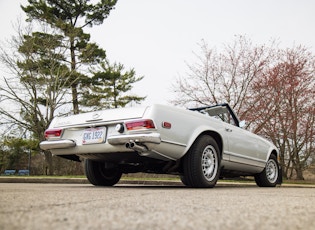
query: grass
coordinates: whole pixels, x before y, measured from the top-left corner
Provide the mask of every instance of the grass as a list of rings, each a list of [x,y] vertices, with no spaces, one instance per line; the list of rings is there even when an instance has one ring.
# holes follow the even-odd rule
[[[315,185],[315,181],[313,180],[283,180],[283,183],[286,184],[300,184],[311,185]]]
[[[180,181],[180,180],[179,176],[159,174],[153,174],[137,173],[134,173],[130,174],[123,174],[122,179],[121,177],[122,180],[139,181]],[[1,175],[1,177],[6,178],[10,177],[21,178],[45,179],[78,179],[86,179],[86,175],[64,175],[60,176],[56,175],[51,176],[47,175],[37,175],[23,176],[13,175],[7,176]],[[313,180],[283,180],[283,184],[288,184],[315,185],[315,181]],[[251,178],[237,178],[233,179],[221,179],[218,181],[226,182],[249,183],[253,183],[255,179]]]

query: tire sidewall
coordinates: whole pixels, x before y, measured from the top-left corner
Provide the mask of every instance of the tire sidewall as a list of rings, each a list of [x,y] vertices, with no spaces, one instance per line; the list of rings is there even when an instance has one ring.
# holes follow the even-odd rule
[[[271,155],[266,163],[266,165],[263,171],[255,176],[255,180],[257,185],[260,187],[275,187],[277,184],[279,180],[279,176],[281,175],[280,170],[280,168],[277,159],[275,155]],[[274,172],[276,175],[276,179],[275,177],[272,181],[268,176],[269,170],[270,164],[273,164],[273,169],[277,170]]]
[[[220,174],[220,157],[218,147],[216,143],[213,138],[208,136],[204,136],[200,141],[200,149],[198,149],[196,153],[197,153],[198,159],[200,163],[200,169],[199,167],[200,172],[203,182],[206,186],[207,187],[213,187],[215,186]],[[215,165],[214,174],[210,180],[204,175],[202,165],[203,159],[202,161],[202,156],[206,150],[206,149],[210,148],[214,150],[215,158]]]
[[[265,170],[265,175],[266,179],[268,182],[269,186],[276,186],[278,180],[279,174],[279,166],[275,156],[273,155],[271,155],[271,156],[267,162]],[[276,170],[275,173],[276,175],[274,179],[270,180],[270,179],[267,174],[268,172],[268,167],[272,167],[268,165],[271,165],[272,163],[275,170]]]
[[[184,162],[184,166],[183,170],[184,172],[184,181],[186,185],[190,187],[203,188],[211,188],[215,186],[218,179],[220,175],[220,170],[221,158],[218,146],[216,142],[212,137],[207,135],[203,135],[198,138],[186,154],[183,160]],[[208,180],[204,174],[202,166],[202,157],[205,150],[209,147],[214,150],[215,160],[216,160],[215,167],[215,174],[211,180]]]
[[[88,159],[86,159],[84,163],[85,165],[85,173],[87,178],[91,184],[98,186],[112,186],[117,183],[120,179],[122,174],[120,170],[118,170],[118,168],[107,169],[105,168],[105,164],[103,162],[95,161]]]

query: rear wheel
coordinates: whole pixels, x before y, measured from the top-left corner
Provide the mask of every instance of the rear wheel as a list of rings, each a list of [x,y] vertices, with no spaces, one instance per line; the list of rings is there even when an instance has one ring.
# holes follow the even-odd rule
[[[268,161],[267,161],[265,169],[260,173],[256,175],[255,174],[255,178],[256,184],[260,187],[275,187],[277,184],[279,177],[279,175],[282,175],[279,172],[279,166],[275,155],[271,155]]]
[[[104,162],[93,161],[88,159],[86,159],[84,163],[85,165],[85,173],[90,183],[97,186],[112,186],[116,184],[120,179],[122,175],[122,172],[116,167],[107,167],[108,165]]]
[[[211,188],[215,186],[220,174],[220,162],[221,162],[218,145],[215,140],[211,136],[205,135],[198,138],[186,154],[183,159],[183,175],[181,175],[182,182],[186,185],[190,187],[203,188]]]
[[[186,186],[188,186],[184,175],[180,175],[180,179],[182,183]]]

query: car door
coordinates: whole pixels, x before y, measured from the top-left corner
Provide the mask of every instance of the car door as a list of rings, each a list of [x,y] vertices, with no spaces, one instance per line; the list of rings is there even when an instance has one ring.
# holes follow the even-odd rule
[[[266,159],[266,155],[269,147],[263,139],[239,127],[239,122],[236,116],[228,107],[223,105],[223,106],[213,108],[207,111],[210,115],[221,120],[224,128],[224,135],[228,145],[225,149],[224,153],[226,157],[233,166],[237,165],[238,167],[242,167],[247,165],[260,167],[264,167]]]
[[[239,127],[239,121],[231,108],[226,104],[216,106],[205,109],[208,115],[221,121],[222,122],[223,130],[221,134],[224,138],[225,146],[224,152],[223,159],[228,160],[229,164],[228,168],[232,170],[240,170],[249,171],[245,169],[253,168],[252,166],[260,168],[264,168],[265,166],[267,154],[269,150],[269,146],[265,140],[254,134],[246,130]]]
[[[225,132],[228,139],[228,149],[226,153],[229,157],[230,162],[241,165],[250,165],[260,167],[264,167],[266,158],[266,154],[268,153],[268,147],[264,140],[257,136],[239,127],[227,123],[224,124],[225,128]]]

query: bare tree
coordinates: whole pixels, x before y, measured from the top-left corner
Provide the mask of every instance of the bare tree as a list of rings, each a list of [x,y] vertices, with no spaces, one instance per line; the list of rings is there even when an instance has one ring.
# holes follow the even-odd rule
[[[255,132],[270,138],[277,146],[280,150],[282,163],[284,167],[284,173],[287,178],[291,178],[294,170],[297,179],[303,179],[303,170],[306,166],[312,154],[314,158],[315,137],[314,133],[315,129],[315,109],[314,111],[315,103],[315,57],[305,47],[299,46],[291,49],[281,50],[277,51],[277,58],[273,68],[256,78],[252,88],[253,108],[248,113],[248,119],[251,119],[254,124]]]
[[[194,54],[198,61],[195,63],[187,63],[188,71],[187,76],[178,78],[173,90],[178,93],[178,98],[171,102],[175,104],[185,106],[193,104],[199,104],[203,105],[216,104],[226,102],[230,104],[241,116],[247,106],[247,99],[249,94],[250,86],[254,78],[267,67],[271,56],[271,49],[264,45],[258,46],[254,46],[251,41],[243,36],[237,36],[232,45],[226,44],[220,53],[214,48],[210,49],[205,41],[201,42],[200,46],[201,54]]]
[[[4,132],[16,133],[19,137],[23,137],[23,133],[17,133],[13,130],[23,130],[32,133],[32,137],[39,141],[43,140],[43,133],[53,118],[58,113],[67,112],[67,109],[63,109],[67,104],[67,89],[65,88],[71,75],[67,67],[61,64],[65,50],[59,47],[60,43],[58,36],[41,33],[33,33],[30,26],[26,31],[19,27],[17,36],[13,37],[8,45],[0,47],[0,60],[8,72],[6,76],[2,76],[0,90],[0,126],[8,128]],[[45,152],[46,160],[50,174],[52,172],[52,161],[50,152]]]

